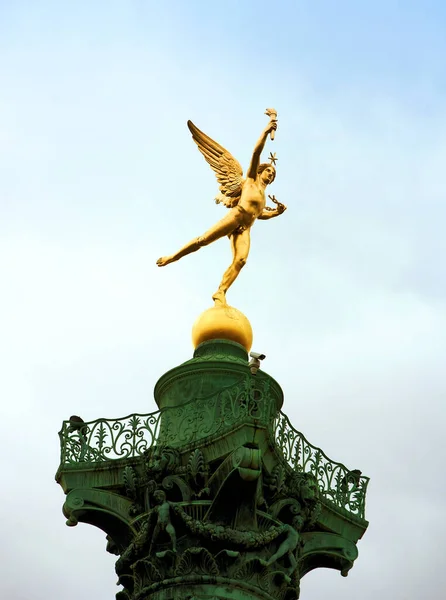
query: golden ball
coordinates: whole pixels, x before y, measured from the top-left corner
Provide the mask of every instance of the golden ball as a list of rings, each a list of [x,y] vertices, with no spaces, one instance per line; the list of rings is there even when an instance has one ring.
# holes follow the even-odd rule
[[[253,336],[251,325],[248,319],[243,313],[231,306],[225,305],[223,306],[216,306],[206,310],[198,317],[192,328],[192,340],[195,349],[200,344],[206,341],[217,339],[224,339],[241,344],[249,353],[252,346]]]

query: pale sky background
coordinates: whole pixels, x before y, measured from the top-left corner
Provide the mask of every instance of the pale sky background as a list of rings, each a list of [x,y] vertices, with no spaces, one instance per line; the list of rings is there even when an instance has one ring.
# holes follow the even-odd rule
[[[231,151],[246,168],[255,142],[266,123],[265,108],[272,105],[280,112],[276,140],[266,146],[279,156],[277,178],[270,190],[289,208],[281,218],[255,224],[250,260],[228,296],[231,303],[247,314],[255,331],[254,349],[268,355],[262,367],[280,382],[285,392],[285,410],[296,427],[334,459],[371,477],[366,512],[371,524],[359,546],[359,557],[347,580],[332,570],[315,570],[301,581],[301,600],[372,600],[443,599],[446,594],[445,544],[446,246],[445,238],[446,90],[446,6],[442,1],[350,0],[203,1],[95,0],[84,1],[0,0],[0,354],[2,510],[1,596],[9,600],[86,599],[110,600],[117,591],[113,556],[105,553],[105,534],[87,525],[67,529],[61,510],[65,495],[54,481],[59,459],[58,429],[73,412],[87,420],[155,410],[152,390],[159,376],[192,356],[190,330],[197,315],[210,305],[210,297],[231,257],[227,239],[160,271],[154,260],[200,234],[226,212],[212,202],[217,188],[213,175],[192,141],[185,122],[189,119]]]

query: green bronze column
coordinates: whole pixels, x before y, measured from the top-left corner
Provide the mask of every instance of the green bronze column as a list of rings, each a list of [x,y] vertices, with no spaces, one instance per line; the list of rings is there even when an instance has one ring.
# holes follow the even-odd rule
[[[329,459],[295,430],[281,411],[283,396],[279,383],[263,371],[250,368],[246,348],[230,340],[212,340],[199,344],[192,359],[164,374],[155,386],[155,398],[161,410],[147,415],[134,415],[115,421],[102,419],[89,423],[66,421],[60,433],[62,454],[57,479],[67,495],[64,508],[68,526],[80,521],[99,526],[107,535],[107,550],[117,555],[116,571],[123,590],[116,595],[119,600],[161,600],[225,598],[262,599],[299,598],[299,581],[308,571],[321,566],[338,569],[345,576],[357,557],[356,543],[365,530],[364,507],[367,478]]]

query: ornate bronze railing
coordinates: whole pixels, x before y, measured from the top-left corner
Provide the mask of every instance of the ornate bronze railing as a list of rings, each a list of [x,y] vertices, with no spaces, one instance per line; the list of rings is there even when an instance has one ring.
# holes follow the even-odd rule
[[[287,464],[296,472],[311,473],[317,478],[320,490],[324,497],[336,505],[361,518],[365,518],[365,498],[369,478],[362,475],[360,471],[347,469],[344,465],[333,461],[319,448],[309,443],[305,436],[294,428],[286,415],[279,411],[272,425],[276,447],[281,453]]]
[[[155,444],[159,436],[161,416],[161,410],[146,415],[134,414],[116,420],[104,419],[81,423],[70,421],[64,421],[59,435],[61,446],[61,467],[69,465],[102,462],[106,461],[139,456]]]
[[[65,421],[59,434],[61,447],[61,468],[140,456],[155,445],[182,447],[229,431],[245,422],[254,422],[267,428],[270,437],[288,467],[298,472],[312,473],[317,479],[321,493],[327,500],[359,517],[364,519],[366,490],[369,479],[356,470],[350,471],[343,464],[331,461],[322,450],[309,443],[303,434],[294,429],[287,416],[281,412],[276,414],[270,397],[268,380],[258,381],[247,375],[234,384],[210,396],[192,400],[180,406],[167,408],[144,415],[134,414],[116,420],[100,419],[89,422]]]
[[[240,380],[215,394],[205,397],[195,399],[176,407],[170,407],[144,415],[134,414],[117,420],[101,419],[89,422],[65,421],[59,434],[61,445],[61,466],[90,462],[96,463],[116,459],[131,458],[142,454],[156,444],[165,446],[180,447],[196,441],[229,431],[235,426],[249,420],[254,420],[265,425],[270,421],[271,407],[268,380],[256,381],[250,376],[244,376]]]

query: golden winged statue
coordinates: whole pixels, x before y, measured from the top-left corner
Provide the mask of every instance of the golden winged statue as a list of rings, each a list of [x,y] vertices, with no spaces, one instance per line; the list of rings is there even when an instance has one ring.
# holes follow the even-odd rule
[[[271,154],[271,163],[260,163],[260,158],[269,134],[274,138],[274,133],[277,128],[277,113],[272,109],[268,109],[267,114],[272,118],[262,133],[254,149],[251,162],[244,180],[242,166],[228,151],[201,131],[189,120],[187,124],[194,140],[204,157],[215,173],[220,191],[215,200],[229,208],[229,213],[201,236],[192,240],[175,253],[158,259],[157,265],[161,267],[173,262],[225,236],[229,236],[234,260],[224,274],[218,289],[212,297],[216,305],[226,305],[226,293],[246,263],[250,247],[250,230],[256,219],[266,220],[278,216],[286,210],[286,206],[277,201],[274,195],[268,197],[276,204],[276,208],[266,207],[265,188],[274,181],[276,174],[274,163],[277,159]]]

